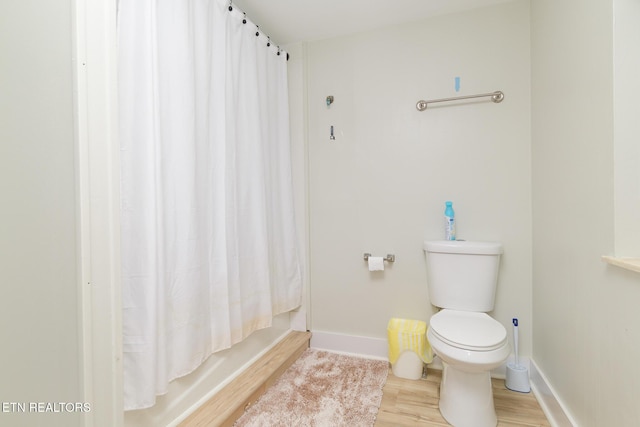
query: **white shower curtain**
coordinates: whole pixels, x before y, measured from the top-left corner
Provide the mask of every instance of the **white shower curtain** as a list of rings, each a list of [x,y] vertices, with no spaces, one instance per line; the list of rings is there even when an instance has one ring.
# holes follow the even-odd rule
[[[195,370],[212,352],[228,348],[258,329],[270,326],[274,315],[294,309],[301,304],[302,282],[295,229],[289,140],[286,55],[268,42],[251,21],[244,24],[240,10],[228,11],[228,0],[120,0],[118,13],[119,93],[121,156],[121,199],[123,294],[124,397],[126,410],[152,407],[157,396],[166,392],[169,381]]]

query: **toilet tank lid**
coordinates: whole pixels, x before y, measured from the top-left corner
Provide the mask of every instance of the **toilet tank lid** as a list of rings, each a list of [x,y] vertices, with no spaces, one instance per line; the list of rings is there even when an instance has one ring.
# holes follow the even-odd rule
[[[428,252],[443,253],[479,254],[486,255],[495,255],[503,253],[503,247],[501,243],[497,242],[467,241],[460,240],[450,241],[428,241],[424,240],[424,250]]]

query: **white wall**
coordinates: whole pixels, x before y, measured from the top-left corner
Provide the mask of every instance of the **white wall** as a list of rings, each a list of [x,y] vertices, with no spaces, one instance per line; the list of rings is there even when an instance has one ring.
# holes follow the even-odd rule
[[[640,2],[633,0],[614,0],[614,138],[615,142],[614,157],[615,168],[614,172],[615,228],[615,255],[621,257],[637,257],[640,252],[640,184],[640,145],[637,140],[640,133],[640,121],[637,116],[637,104],[640,91],[640,81],[637,77],[640,73],[640,55],[638,49],[640,45]]]
[[[523,0],[345,37],[307,43],[310,226],[311,330],[386,339],[386,324],[392,316],[427,320],[434,311],[428,297],[422,239],[443,239],[444,202],[452,199],[456,211],[459,239],[503,241],[504,252],[494,316],[511,331],[511,317],[518,316],[521,322],[521,351],[525,356],[531,354],[531,192],[529,3]],[[460,95],[503,90],[506,99],[500,104],[474,101],[429,107],[424,113],[415,110],[417,100],[455,96],[454,77],[461,77]],[[382,273],[370,273],[362,257],[366,251],[375,255],[396,254],[396,261]],[[335,126],[336,141],[329,141],[329,126]],[[325,98],[334,95],[335,102],[327,109]]]
[[[531,2],[532,24],[532,134],[533,176],[533,358],[576,423],[581,426],[640,426],[640,365],[637,360],[640,353],[640,275],[605,264],[599,258],[614,253],[615,240],[614,189],[615,165],[614,161],[613,20],[613,1],[587,2],[576,0],[537,0]]]
[[[0,402],[83,402],[79,334],[76,211],[75,157],[72,85],[72,2],[68,0],[46,1],[6,1],[0,8],[0,190],[2,196],[0,214],[0,331],[2,375],[0,382]],[[14,413],[2,411],[0,415],[0,425],[23,426],[78,426],[82,421],[79,413]]]

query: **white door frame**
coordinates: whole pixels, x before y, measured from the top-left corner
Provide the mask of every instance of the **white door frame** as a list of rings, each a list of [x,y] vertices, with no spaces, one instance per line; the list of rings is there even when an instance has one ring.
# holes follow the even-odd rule
[[[75,130],[79,260],[79,315],[80,353],[84,399],[92,409],[84,414],[83,425],[87,427],[119,427],[123,424],[122,324],[121,307],[119,196],[119,153],[117,115],[117,47],[116,18],[117,0],[73,0],[73,36]]]

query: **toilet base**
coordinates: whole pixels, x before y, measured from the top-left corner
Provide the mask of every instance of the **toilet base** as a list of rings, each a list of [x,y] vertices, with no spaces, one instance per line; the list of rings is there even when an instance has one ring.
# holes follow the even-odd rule
[[[454,427],[497,427],[497,418],[494,406],[490,371],[473,373],[457,370],[443,361],[443,371],[440,392],[439,409],[444,418]]]

